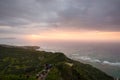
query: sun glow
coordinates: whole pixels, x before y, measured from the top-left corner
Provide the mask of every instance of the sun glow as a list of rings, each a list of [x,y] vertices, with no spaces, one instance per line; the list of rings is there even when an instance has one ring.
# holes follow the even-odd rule
[[[29,35],[26,37],[30,40],[34,41],[47,40],[61,40],[76,41],[120,41],[120,36],[119,38],[120,32],[104,32],[92,31],[78,32],[71,32],[61,31],[57,31],[55,32],[48,32],[42,33],[38,35],[32,34],[33,35]]]
[[[40,36],[38,35],[33,34],[28,36],[27,35],[27,39],[31,40],[32,41],[36,41],[40,39]]]

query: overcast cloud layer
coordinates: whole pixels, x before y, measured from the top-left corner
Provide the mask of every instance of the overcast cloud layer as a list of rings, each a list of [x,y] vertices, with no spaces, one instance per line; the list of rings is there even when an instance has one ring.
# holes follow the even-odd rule
[[[37,32],[38,30],[42,31],[47,30],[59,28],[64,29],[70,28],[79,29],[89,30],[108,31],[120,31],[120,0],[0,0],[0,33],[16,33],[21,34],[21,30],[23,34],[24,33],[30,33],[29,29],[30,30],[33,30]]]

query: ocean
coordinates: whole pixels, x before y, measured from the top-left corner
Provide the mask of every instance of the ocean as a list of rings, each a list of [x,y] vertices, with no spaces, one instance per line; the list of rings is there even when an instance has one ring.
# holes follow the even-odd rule
[[[0,40],[0,44],[18,45],[35,45],[40,46],[40,50],[43,50],[53,52],[62,52],[67,56],[72,59],[79,61],[86,64],[90,64],[95,67],[112,76],[116,78],[120,78],[120,43],[116,42],[70,42],[64,41],[66,42],[62,41],[61,42],[59,41],[53,41],[55,42],[51,41],[52,42],[48,41],[36,42],[32,42],[20,40],[15,39],[13,40]]]

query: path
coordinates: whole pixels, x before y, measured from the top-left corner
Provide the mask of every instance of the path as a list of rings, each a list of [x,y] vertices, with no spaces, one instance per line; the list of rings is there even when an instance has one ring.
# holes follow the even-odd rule
[[[45,65],[44,69],[36,75],[37,80],[45,80],[45,79],[47,76],[49,72],[52,67],[51,64],[46,64],[48,65]]]

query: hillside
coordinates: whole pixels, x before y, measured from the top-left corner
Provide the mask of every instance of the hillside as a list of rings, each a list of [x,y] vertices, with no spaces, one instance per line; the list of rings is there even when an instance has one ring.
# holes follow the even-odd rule
[[[52,64],[52,67],[48,73],[45,79],[48,80],[115,80],[110,76],[109,76],[103,72],[95,68],[90,65],[81,63],[77,61],[72,60],[66,57],[63,53],[57,52],[55,53],[43,51],[39,51],[35,50],[39,47],[35,46],[31,47],[32,46],[21,47],[16,46],[0,45],[0,80],[37,80],[36,78],[36,74],[44,69],[44,65],[47,63],[48,64]],[[25,77],[29,75],[29,79]]]

